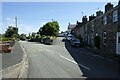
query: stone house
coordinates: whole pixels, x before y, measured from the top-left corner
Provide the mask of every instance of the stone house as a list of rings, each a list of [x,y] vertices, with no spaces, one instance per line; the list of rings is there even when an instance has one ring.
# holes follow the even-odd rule
[[[70,24],[69,22],[67,33],[70,34],[72,29],[76,27],[76,24]]]
[[[115,55],[117,51],[116,48],[118,47],[115,47],[119,44],[115,41],[117,41],[117,36],[118,38],[117,34],[119,33],[119,29],[118,24],[120,24],[120,22],[118,18],[120,13],[120,10],[117,9],[119,9],[119,5],[118,5],[114,7],[113,6],[111,3],[107,3],[107,5],[105,7],[105,13],[100,12],[102,11],[96,12],[96,18],[92,19],[94,20],[88,20],[90,21],[83,26],[84,28],[84,39],[85,43],[94,47],[94,40],[93,40],[95,36],[99,36],[100,38],[100,49],[99,49],[102,53],[106,54]],[[120,54],[120,52],[118,53],[116,54]],[[118,48],[120,47],[119,45]]]
[[[113,7],[114,6],[110,3],[107,3],[105,6],[105,12],[103,13],[102,11],[98,11],[96,12],[96,16],[93,15],[89,16],[89,20],[88,22],[86,18],[86,23],[82,25],[79,26],[77,33],[79,33],[82,37],[85,43],[86,44],[92,46],[94,48],[95,48],[94,43],[95,45],[94,41],[94,37],[97,36],[101,37],[100,38],[100,48],[98,49],[101,53],[113,55],[120,54],[120,1],[117,6]],[[74,31],[75,33],[76,31],[75,29]],[[87,17],[82,17],[85,18]],[[83,20],[82,23],[84,22]]]

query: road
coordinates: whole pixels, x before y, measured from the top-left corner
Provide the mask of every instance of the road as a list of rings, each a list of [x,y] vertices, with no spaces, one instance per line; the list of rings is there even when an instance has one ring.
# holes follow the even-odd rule
[[[120,76],[119,73],[119,67],[118,63],[108,59],[106,59],[97,55],[92,55],[91,52],[83,48],[71,47],[71,46],[68,41],[62,42],[62,38],[58,38],[54,44],[52,45],[46,45],[38,43],[32,42],[26,42],[24,41],[20,42],[24,47],[25,48],[28,55],[29,65],[28,78],[79,78],[83,77],[94,78],[117,78]]]

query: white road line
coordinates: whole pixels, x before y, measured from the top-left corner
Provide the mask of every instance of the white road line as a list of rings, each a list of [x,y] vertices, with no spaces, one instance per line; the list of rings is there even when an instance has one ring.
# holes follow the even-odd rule
[[[91,55],[93,56],[100,57],[98,58],[104,59],[110,61],[114,61],[110,59],[107,59],[99,55]]]
[[[78,64],[76,62],[65,57],[61,55],[59,56],[73,63]]]
[[[108,59],[105,60],[112,61],[114,60]]]
[[[55,53],[47,49],[44,49],[47,51],[53,54],[55,54]]]
[[[99,55],[91,55],[94,56],[99,57],[99,58],[103,59],[105,58]]]
[[[76,62],[65,57],[61,55],[60,56],[60,57],[65,59],[75,64],[79,64],[78,65],[87,69],[89,70],[91,69],[81,64],[77,63]]]

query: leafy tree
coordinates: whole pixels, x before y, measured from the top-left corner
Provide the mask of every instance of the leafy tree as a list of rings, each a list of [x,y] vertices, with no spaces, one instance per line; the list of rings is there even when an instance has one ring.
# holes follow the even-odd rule
[[[53,36],[57,36],[59,32],[59,25],[57,21],[52,21],[54,22],[49,22],[44,25],[42,25],[44,26],[40,28],[39,31],[40,35]]]
[[[36,37],[36,33],[32,32],[31,36],[33,37],[31,38],[35,38]]]
[[[5,33],[5,37],[9,37],[13,38],[13,37],[17,38],[18,36],[18,28],[10,26],[8,26],[7,31]]]
[[[20,40],[26,40],[26,34],[21,34],[20,36]]]

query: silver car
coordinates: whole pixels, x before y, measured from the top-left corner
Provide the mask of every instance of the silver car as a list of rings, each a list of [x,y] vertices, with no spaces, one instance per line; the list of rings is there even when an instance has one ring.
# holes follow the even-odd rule
[[[80,46],[81,45],[80,40],[76,38],[72,38],[70,41],[70,44],[73,46]]]
[[[69,42],[73,37],[74,39],[74,36],[70,34],[69,33],[66,37],[66,38]]]

